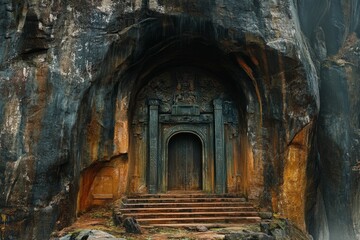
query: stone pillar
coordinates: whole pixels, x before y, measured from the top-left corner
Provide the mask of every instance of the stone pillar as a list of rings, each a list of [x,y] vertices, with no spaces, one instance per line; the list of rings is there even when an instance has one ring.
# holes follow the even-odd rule
[[[155,99],[151,99],[148,101],[149,107],[149,189],[148,189],[151,194],[157,193],[158,163],[158,144],[159,138],[158,127],[159,119],[158,112],[159,104],[159,100]]]
[[[224,137],[224,130],[223,107],[223,101],[220,99],[216,99],[213,101],[214,107],[214,122],[215,144],[215,191],[218,195],[219,194],[225,193],[225,183],[226,181],[225,176],[226,178],[225,169],[225,160]]]

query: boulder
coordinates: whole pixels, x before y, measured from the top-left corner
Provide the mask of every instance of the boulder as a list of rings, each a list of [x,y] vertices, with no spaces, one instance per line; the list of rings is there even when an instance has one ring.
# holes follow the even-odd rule
[[[123,222],[123,225],[127,233],[141,234],[142,232],[141,226],[140,226],[135,218],[131,217],[127,217]]]
[[[227,240],[275,240],[275,238],[264,233],[254,232],[247,231],[243,231],[243,232],[236,233],[232,233],[226,234],[224,239]]]
[[[72,233],[60,238],[59,240],[95,240],[99,239],[120,240],[126,240],[123,238],[117,238],[114,236],[110,234],[103,231],[98,230],[94,230],[84,229],[86,230],[82,230],[79,232]]]

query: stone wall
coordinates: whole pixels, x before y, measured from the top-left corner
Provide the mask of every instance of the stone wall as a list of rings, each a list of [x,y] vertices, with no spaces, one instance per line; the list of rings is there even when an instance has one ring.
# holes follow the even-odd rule
[[[229,80],[238,93],[245,119],[241,141],[247,176],[243,181],[247,196],[257,202],[261,208],[267,208],[291,220],[299,227],[310,232],[317,239],[357,239],[360,233],[359,186],[360,173],[352,170],[359,158],[360,101],[358,96],[359,88],[359,18],[360,4],[355,0],[290,1],[178,0],[72,1],[2,0],[0,4],[0,211],[6,222],[4,237],[20,239],[47,239],[53,230],[62,228],[73,221],[77,212],[102,201],[85,194],[91,191],[96,194],[95,177],[117,176],[121,184],[107,196],[118,197],[129,189],[128,176],[137,171],[129,154],[131,146],[131,113],[135,96],[146,83],[146,79],[162,67],[178,65],[190,61],[200,67],[209,69]]]

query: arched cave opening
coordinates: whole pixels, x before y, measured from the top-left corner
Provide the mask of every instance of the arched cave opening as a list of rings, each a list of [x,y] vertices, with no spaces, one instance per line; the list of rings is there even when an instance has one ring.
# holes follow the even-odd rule
[[[238,67],[233,55],[222,52],[214,43],[200,38],[186,39],[173,39],[154,46],[137,61],[132,63],[121,75],[115,71],[110,82],[102,80],[96,83],[90,88],[83,101],[84,109],[92,109],[91,112],[83,112],[84,116],[80,119],[86,127],[80,135],[79,142],[86,145],[88,150],[82,157],[80,184],[78,199],[78,211],[83,211],[92,206],[106,203],[128,193],[168,192],[165,137],[175,131],[194,131],[204,135],[204,157],[203,164],[207,169],[202,181],[202,190],[206,192],[234,192],[246,195],[248,190],[248,168],[253,166],[247,162],[251,155],[247,137],[247,121],[249,121],[249,109],[258,108],[257,97],[251,81],[242,69]],[[157,101],[157,122],[153,124],[150,101]],[[151,169],[151,150],[156,146],[156,169]],[[98,91],[106,91],[105,98],[97,98]],[[158,129],[157,133],[152,135],[152,129]],[[221,158],[215,155],[220,152]]]

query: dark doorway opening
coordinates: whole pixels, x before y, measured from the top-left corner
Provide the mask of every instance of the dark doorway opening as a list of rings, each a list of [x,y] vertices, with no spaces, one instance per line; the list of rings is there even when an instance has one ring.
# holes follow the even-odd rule
[[[196,135],[189,133],[179,133],[172,137],[169,142],[168,149],[168,191],[191,191],[202,190],[202,144],[200,139]]]

